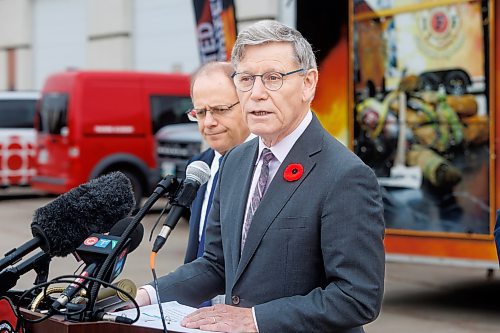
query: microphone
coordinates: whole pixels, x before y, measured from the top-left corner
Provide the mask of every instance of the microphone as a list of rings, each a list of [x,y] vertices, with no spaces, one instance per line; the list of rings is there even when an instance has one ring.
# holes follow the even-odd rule
[[[79,257],[87,264],[80,276],[71,283],[52,304],[52,309],[58,309],[67,304],[86,283],[86,277],[91,277],[97,272],[101,265],[118,242],[119,237],[134,218],[128,217],[118,222],[111,228],[110,235],[104,235],[94,234],[90,235],[76,251]],[[110,281],[120,274],[124,266],[125,259],[127,254],[133,251],[138,247],[142,240],[144,231],[142,224],[139,224],[131,235],[128,243],[115,262],[115,266],[111,272],[110,277],[104,279]]]
[[[130,181],[125,175],[119,172],[114,172],[89,181],[77,187],[62,195],[43,207],[36,209],[31,226],[33,239],[5,254],[5,258],[0,261],[0,271],[6,267],[19,261],[26,254],[39,247],[51,256],[59,256],[63,257],[74,251],[79,244],[89,235],[94,232],[100,233],[109,231],[114,223],[127,216],[135,205],[135,201]]]
[[[194,161],[187,166],[185,180],[184,180],[172,201],[172,205],[161,230],[155,241],[152,251],[156,253],[162,248],[171,232],[183,214],[190,206],[195,197],[199,187],[207,182],[210,177],[210,168],[204,161]]]
[[[120,274],[124,267],[126,258],[128,254],[134,251],[140,244],[142,240],[144,233],[144,228],[142,224],[137,224],[135,228],[129,236],[125,238],[123,249],[120,252],[115,260],[113,267],[109,272],[105,272],[103,279],[108,282],[112,281]],[[119,223],[110,231],[110,235],[115,235],[117,244],[119,244],[120,240],[125,233],[127,228],[134,222],[134,218],[128,217]],[[112,255],[112,248],[107,254],[106,258]],[[103,269],[107,269],[104,266]]]
[[[111,252],[102,265],[101,268],[97,274],[97,279],[103,279],[108,272],[113,261],[122,249],[125,243],[122,241],[129,237],[134,230],[154,204],[159,198],[166,194],[169,199],[177,190],[179,186],[179,184],[176,177],[172,175],[167,175],[158,183],[156,188],[137,213],[133,218],[132,223],[126,228],[117,245]],[[89,301],[92,309],[94,305],[100,284],[96,283],[92,285]]]
[[[129,249],[129,253],[135,250],[139,246],[142,241],[144,233],[144,227],[142,224],[138,224],[134,230],[129,237],[130,239]],[[110,230],[109,234],[113,236],[120,236],[124,233],[126,229],[133,221],[133,217],[126,217],[115,224]]]
[[[131,300],[122,292],[112,288],[102,288],[99,292],[97,296],[97,301],[95,304],[96,307],[105,312],[112,312],[119,308],[123,307],[131,303]],[[119,288],[128,293],[129,293],[134,299],[137,293],[137,287],[134,282],[128,279],[123,279],[113,284],[115,287]]]

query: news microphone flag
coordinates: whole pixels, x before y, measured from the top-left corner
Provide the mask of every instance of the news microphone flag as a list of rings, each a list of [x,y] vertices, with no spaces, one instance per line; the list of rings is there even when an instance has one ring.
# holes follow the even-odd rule
[[[213,61],[226,61],[230,59],[231,55],[231,51],[235,43],[237,32],[236,25],[234,4],[233,0],[193,0],[196,24],[196,30],[200,55],[200,59],[202,64]]]
[[[87,264],[79,278],[75,279],[75,283],[70,284],[61,294],[59,298],[52,304],[52,309],[58,309],[62,306],[64,306],[79,292],[83,285],[87,285],[86,277],[94,277],[101,267],[102,263],[109,255],[118,244],[120,239],[119,235],[123,232],[133,219],[131,217],[127,217],[118,222],[110,231],[110,235],[96,234],[91,234],[76,250],[77,255]],[[139,245],[142,240],[143,234],[143,226],[139,225],[133,232],[123,248],[115,259],[113,269],[108,273],[104,279],[108,282],[112,281],[120,274],[123,269],[127,254],[135,250]]]

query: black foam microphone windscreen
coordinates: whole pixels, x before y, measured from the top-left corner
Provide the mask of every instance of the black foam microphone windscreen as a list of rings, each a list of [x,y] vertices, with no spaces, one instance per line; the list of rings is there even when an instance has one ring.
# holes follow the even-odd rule
[[[52,256],[65,256],[72,252],[92,233],[101,233],[108,232],[114,224],[129,215],[135,205],[135,201],[130,181],[122,172],[112,172],[81,185],[60,196],[48,204],[36,210],[31,225],[33,236],[43,238],[41,248]]]

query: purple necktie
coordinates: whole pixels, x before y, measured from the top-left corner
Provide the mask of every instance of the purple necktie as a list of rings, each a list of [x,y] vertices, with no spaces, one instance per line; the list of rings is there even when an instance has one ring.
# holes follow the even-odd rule
[[[249,228],[253,218],[253,216],[258,207],[263,196],[267,188],[269,177],[269,163],[274,157],[273,153],[267,148],[265,148],[262,153],[262,158],[263,162],[261,168],[261,172],[257,183],[253,193],[252,197],[242,229],[241,246],[241,250],[242,252],[245,243]]]

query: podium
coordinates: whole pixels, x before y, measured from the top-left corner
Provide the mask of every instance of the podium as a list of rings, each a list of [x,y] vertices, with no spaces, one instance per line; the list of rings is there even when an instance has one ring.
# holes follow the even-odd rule
[[[44,321],[36,324],[26,323],[25,328],[27,333],[109,333],[155,333],[162,332],[162,330],[117,323],[107,322],[103,321],[97,322],[76,322],[64,321],[62,317],[54,316]],[[30,311],[26,309],[21,309],[22,315],[29,319],[36,319],[42,317],[42,315],[38,313]],[[172,333],[178,333],[178,332],[170,330],[168,331]]]

